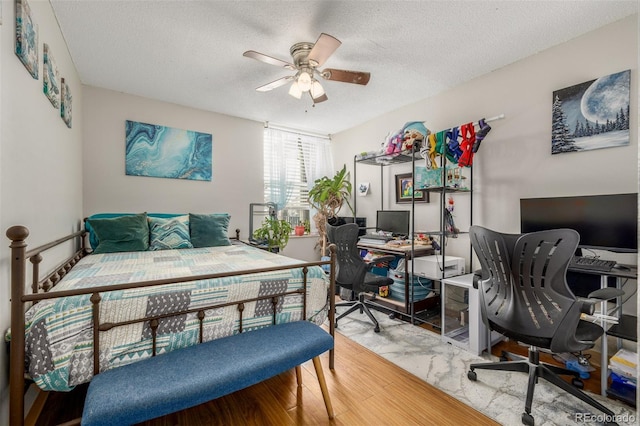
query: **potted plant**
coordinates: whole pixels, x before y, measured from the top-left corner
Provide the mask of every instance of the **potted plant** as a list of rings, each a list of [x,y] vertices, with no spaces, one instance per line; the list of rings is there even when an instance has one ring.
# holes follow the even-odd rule
[[[310,221],[308,220],[304,220],[303,223],[304,229],[304,233],[306,234],[310,234],[311,230]]]
[[[266,245],[269,251],[276,253],[285,248],[288,243],[290,235],[293,229],[291,224],[287,221],[268,216],[262,223],[261,227],[254,231],[253,236],[255,239],[262,242],[262,244]]]
[[[318,211],[314,216],[314,221],[320,235],[321,252],[321,256],[325,256],[326,252],[327,240],[326,226],[327,220],[336,217],[345,202],[354,216],[355,214],[350,203],[350,199],[352,191],[352,185],[350,181],[350,177],[345,164],[342,169],[332,178],[325,176],[316,180],[308,195],[310,204]]]

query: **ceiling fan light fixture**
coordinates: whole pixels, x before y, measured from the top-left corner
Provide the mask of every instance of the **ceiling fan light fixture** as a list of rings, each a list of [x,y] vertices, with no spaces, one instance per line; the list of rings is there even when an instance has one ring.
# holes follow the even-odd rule
[[[305,71],[302,71],[299,75],[297,79],[297,84],[300,91],[305,92],[309,91],[311,89],[312,83],[311,77],[309,73]]]
[[[255,89],[260,92],[266,92],[285,85],[292,81],[288,94],[300,100],[303,94],[308,92],[309,96],[313,99],[314,105],[329,100],[324,89],[318,79],[362,85],[366,85],[371,77],[369,72],[347,70],[327,68],[319,69],[341,44],[339,40],[328,34],[322,32],[315,43],[305,42],[299,42],[292,45],[289,51],[292,61],[288,62],[251,50],[244,52],[243,56],[269,64],[295,71],[296,72],[261,86]]]
[[[301,99],[302,93],[302,91],[300,89],[297,81],[294,81],[291,86],[288,93],[292,96],[298,99]]]
[[[315,99],[320,97],[325,94],[325,91],[321,85],[318,81],[314,79],[311,86],[310,91],[312,98]]]

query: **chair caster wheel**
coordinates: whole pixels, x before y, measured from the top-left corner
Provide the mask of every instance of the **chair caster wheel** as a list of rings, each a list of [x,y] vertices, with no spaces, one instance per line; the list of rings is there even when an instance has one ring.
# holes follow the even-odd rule
[[[395,313],[392,313],[387,316],[391,319],[395,319],[396,318]]]
[[[534,426],[534,418],[530,414],[525,412],[524,414],[523,412],[521,419],[523,424],[527,425],[528,426]]]
[[[475,371],[469,370],[467,374],[468,379],[472,381],[477,381],[477,375]]]
[[[377,333],[381,332],[380,331],[380,329],[378,326],[374,328],[374,332]]]
[[[335,324],[335,328],[338,328],[338,323],[336,320]]]
[[[573,378],[571,382],[573,386],[579,389],[584,389],[584,384],[582,380],[578,378]]]

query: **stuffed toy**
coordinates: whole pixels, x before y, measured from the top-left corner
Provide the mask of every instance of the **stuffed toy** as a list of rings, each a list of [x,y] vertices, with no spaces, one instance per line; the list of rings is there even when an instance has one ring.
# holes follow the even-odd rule
[[[389,137],[385,152],[387,154],[391,154],[398,153],[402,151],[403,137],[403,131],[399,131],[395,132]]]
[[[402,151],[415,151],[419,150],[422,144],[427,138],[430,133],[430,131],[424,126],[424,122],[414,121],[416,122],[408,122],[404,125],[403,130],[403,134]]]

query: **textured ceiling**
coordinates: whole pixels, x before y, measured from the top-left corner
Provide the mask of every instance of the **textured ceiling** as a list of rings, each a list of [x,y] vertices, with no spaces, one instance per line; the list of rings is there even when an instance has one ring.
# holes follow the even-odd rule
[[[104,88],[210,111],[327,134],[336,133],[403,106],[426,98],[602,26],[638,12],[638,1],[258,1],[178,1],[50,0],[83,84]],[[288,95],[288,85],[263,93],[254,91],[256,87],[293,73],[243,56],[244,51],[253,50],[290,62],[289,47],[296,42],[314,42],[322,32],[330,34],[343,42],[322,67],[371,72],[371,80],[367,86],[322,80],[329,100],[314,106],[308,95],[299,100]]]

